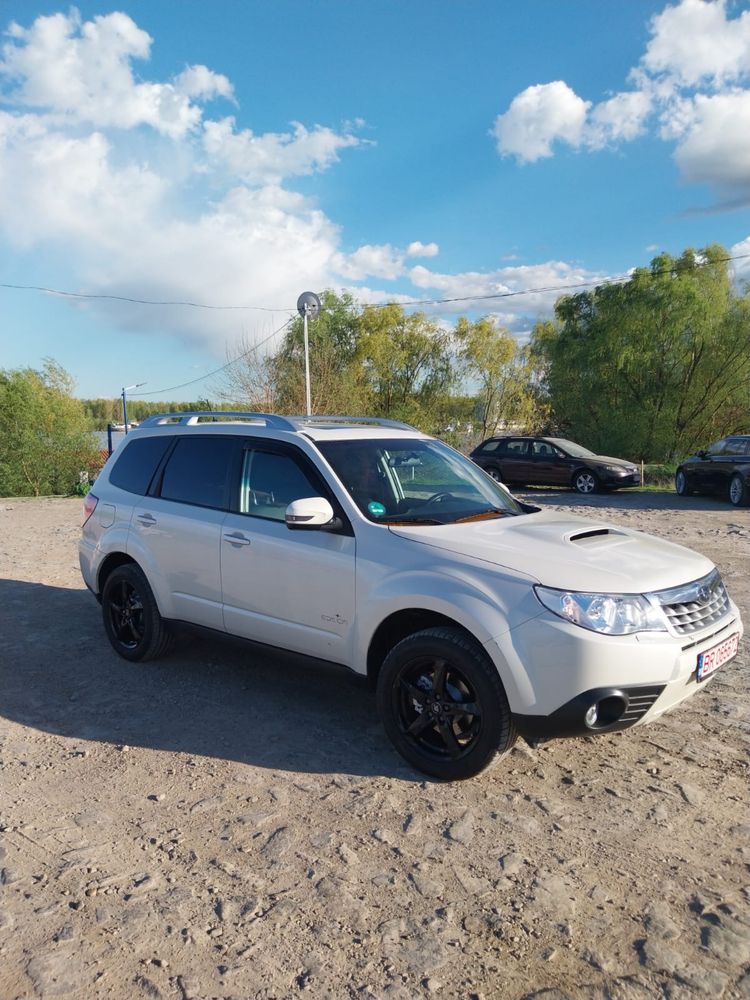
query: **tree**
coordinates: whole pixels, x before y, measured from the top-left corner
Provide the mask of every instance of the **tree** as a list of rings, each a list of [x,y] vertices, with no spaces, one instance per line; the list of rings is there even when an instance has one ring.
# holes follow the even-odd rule
[[[480,422],[482,439],[493,435],[499,427],[511,425],[526,428],[532,423],[534,404],[530,383],[530,370],[525,356],[507,330],[497,326],[492,317],[485,317],[473,322],[461,317],[456,326],[455,337],[459,347],[458,358],[464,375],[478,386],[476,411]]]
[[[98,465],[99,449],[89,429],[89,423],[81,402],[73,398],[73,381],[70,375],[52,359],[46,359],[42,371],[32,369],[0,370],[0,495],[13,496],[70,493],[78,481],[80,471],[92,471]]]
[[[382,307],[365,307],[360,320],[360,336],[355,357],[361,368],[361,376],[364,381],[369,412],[375,415],[405,420],[425,430],[435,431],[440,421],[441,405],[456,383],[456,374],[451,353],[451,335],[422,312],[407,314],[400,305],[387,305]]]
[[[665,254],[655,257],[650,267],[637,269],[625,284],[599,286],[595,290],[557,300],[555,324],[538,324],[533,335],[531,351],[547,391],[558,426],[595,450],[651,460],[665,460],[685,454],[732,430],[749,418],[748,391],[750,384],[750,305],[746,296],[737,296],[731,287],[724,248],[713,245],[701,251],[686,250],[678,259]]]

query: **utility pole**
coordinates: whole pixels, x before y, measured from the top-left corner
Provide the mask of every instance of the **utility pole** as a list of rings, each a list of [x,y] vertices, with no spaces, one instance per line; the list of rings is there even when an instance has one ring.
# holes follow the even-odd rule
[[[315,319],[319,314],[321,305],[319,297],[314,292],[306,292],[301,294],[297,303],[298,312],[303,318],[304,344],[305,380],[306,400],[306,415],[311,417],[311,395],[309,361],[308,318]]]

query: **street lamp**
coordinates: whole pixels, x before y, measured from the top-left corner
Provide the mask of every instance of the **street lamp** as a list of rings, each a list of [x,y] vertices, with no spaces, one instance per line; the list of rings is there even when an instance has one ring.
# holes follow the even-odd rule
[[[122,388],[121,396],[122,398],[123,416],[123,420],[126,436],[128,432],[128,421],[127,414],[126,393],[148,383],[141,383],[135,384]]]

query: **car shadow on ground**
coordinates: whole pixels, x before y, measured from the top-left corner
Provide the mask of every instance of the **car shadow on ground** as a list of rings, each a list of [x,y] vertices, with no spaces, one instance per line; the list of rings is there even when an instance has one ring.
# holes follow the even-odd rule
[[[0,714],[15,723],[74,739],[215,757],[275,770],[395,777],[408,781],[423,781],[425,777],[408,766],[390,747],[378,719],[373,692],[349,670],[223,638],[178,637],[173,651],[157,663],[131,664],[114,654],[104,635],[99,606],[87,591],[0,579],[0,640],[4,648],[0,668]]]
[[[554,488],[534,489],[521,487],[511,490],[514,496],[526,502],[544,506],[566,507],[573,509],[587,509],[610,508],[629,510],[649,510],[682,512],[709,511],[725,512],[729,515],[739,514],[748,508],[736,508],[725,499],[711,496],[690,496],[682,497],[670,492],[632,491],[625,490],[584,495],[567,490]]]

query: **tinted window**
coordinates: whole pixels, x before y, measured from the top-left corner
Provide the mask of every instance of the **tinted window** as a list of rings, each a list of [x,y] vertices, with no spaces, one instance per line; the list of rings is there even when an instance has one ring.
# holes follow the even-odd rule
[[[502,442],[496,439],[497,440],[490,440],[486,442],[481,445],[481,452],[484,453],[493,452],[497,450],[499,446]]]
[[[284,521],[286,508],[292,500],[321,496],[321,487],[315,484],[293,457],[289,454],[258,451],[246,451],[243,463],[240,499],[240,512],[255,516]]]
[[[528,447],[528,441],[524,440],[511,440],[506,442],[505,448],[503,450],[505,455],[510,458],[527,457]]]
[[[236,441],[230,438],[212,436],[179,438],[165,468],[160,494],[162,498],[206,507],[227,509],[227,483]]]
[[[747,453],[747,447],[748,443],[745,439],[739,438],[735,438],[733,439],[729,439],[726,448],[725,453],[729,455],[742,455]]]
[[[553,445],[547,442],[541,441],[534,441],[532,444],[532,453],[534,457],[550,458],[553,457],[562,457],[562,453]]]
[[[135,439],[127,443],[112,469],[109,477],[111,484],[135,494],[145,495],[155,471],[172,439],[169,435]]]
[[[726,439],[723,439],[711,445],[708,450],[708,454],[712,456],[717,456],[722,454],[725,452],[727,441],[726,443]]]

